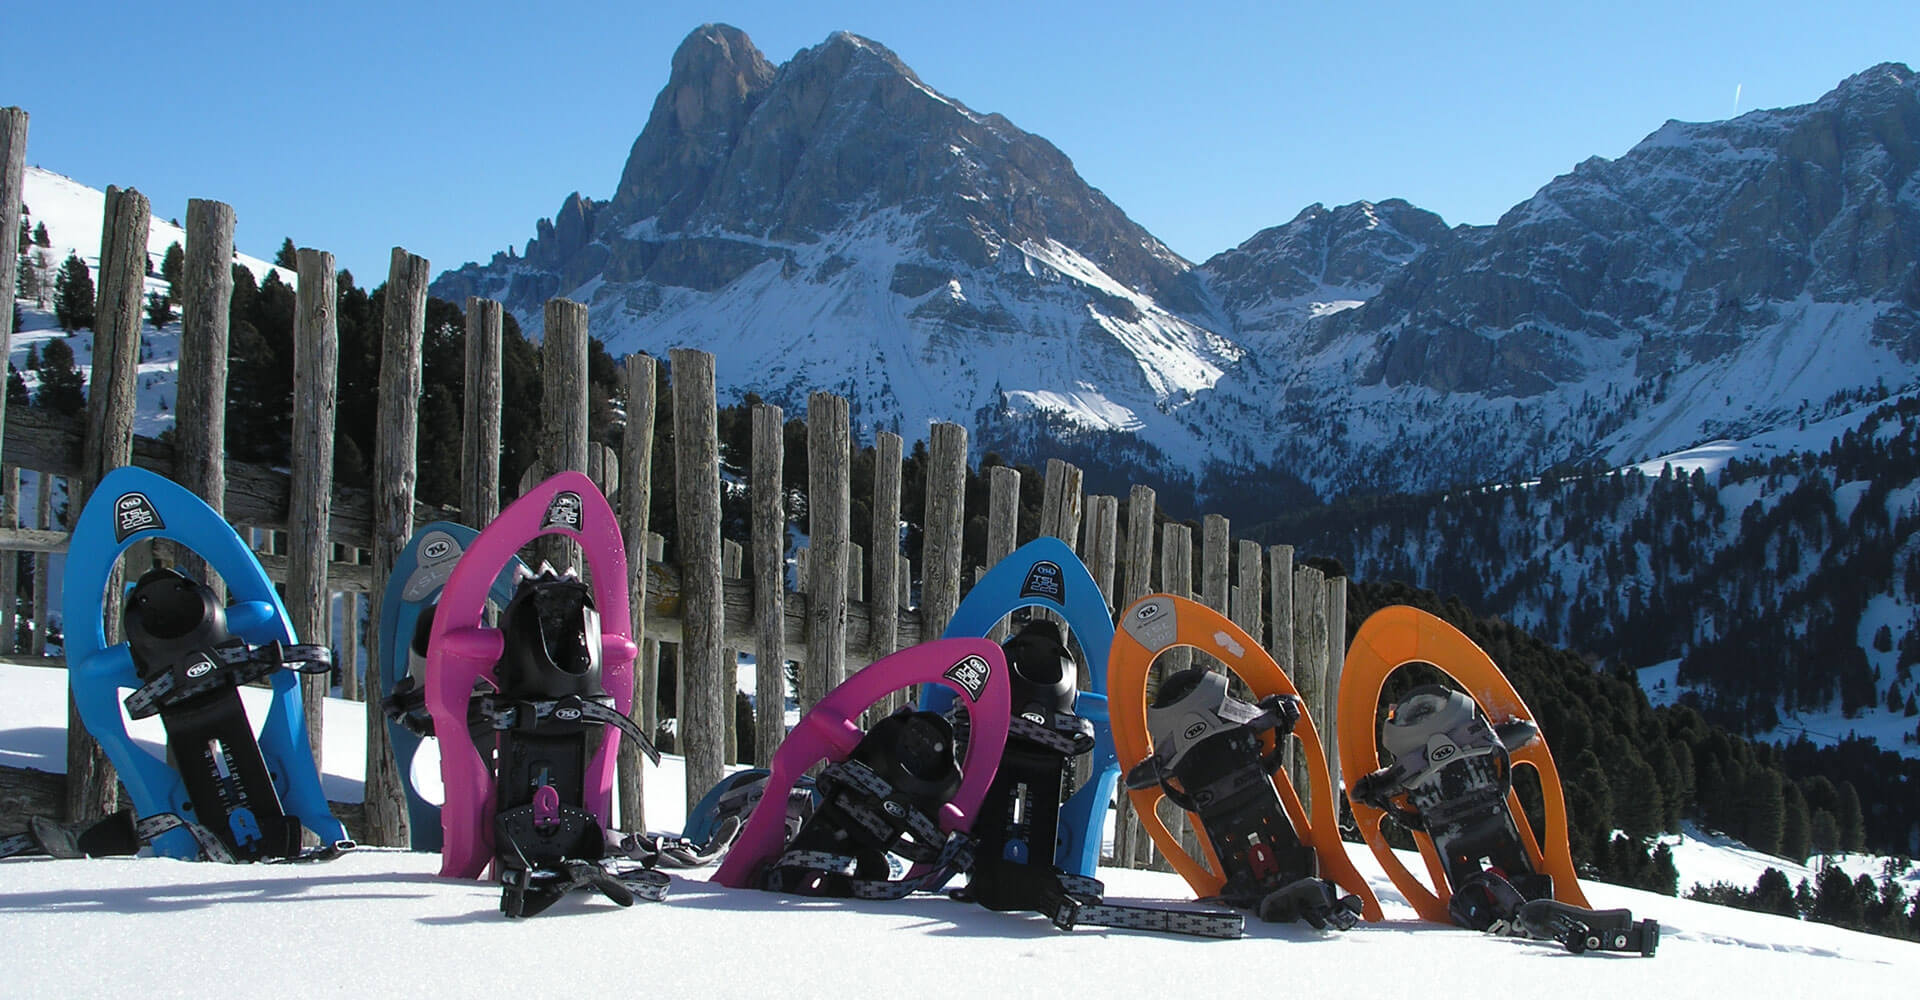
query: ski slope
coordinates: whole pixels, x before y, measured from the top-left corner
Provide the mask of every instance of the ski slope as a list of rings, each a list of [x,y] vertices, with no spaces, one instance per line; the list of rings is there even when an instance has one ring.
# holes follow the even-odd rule
[[[1590,882],[1590,901],[1659,920],[1665,930],[1659,956],[1573,956],[1548,943],[1497,938],[1419,921],[1363,845],[1348,848],[1380,899],[1388,919],[1343,934],[1251,921],[1243,941],[1211,941],[1092,927],[1063,933],[1035,914],[1000,914],[927,894],[892,903],[812,900],[710,886],[710,870],[676,872],[668,901],[624,910],[582,893],[526,924],[508,923],[497,914],[497,887],[437,878],[438,856],[366,848],[325,865],[233,867],[158,859],[0,861],[0,941],[9,995],[44,999],[138,992],[143,997],[199,996],[240,983],[248,995],[379,995],[428,986],[435,996],[483,995],[538,977],[542,992],[693,997],[759,996],[841,997],[850,989],[951,995],[1248,996],[1330,990],[1429,1000],[1438,991],[1551,990],[1557,1000],[1766,990],[1769,997],[1827,996],[1840,981],[1858,995],[1905,995],[1920,967],[1920,945]],[[55,669],[0,664],[0,762],[59,770],[65,674]],[[324,743],[329,793],[357,791],[363,749],[355,732],[365,706],[331,701]],[[1191,900],[1184,882],[1172,874],[1104,869],[1110,899],[1144,905],[1184,905]],[[1751,883],[1750,857],[1692,836],[1679,854],[1684,871]],[[650,826],[677,830],[685,813],[679,760],[671,759],[646,782]]]

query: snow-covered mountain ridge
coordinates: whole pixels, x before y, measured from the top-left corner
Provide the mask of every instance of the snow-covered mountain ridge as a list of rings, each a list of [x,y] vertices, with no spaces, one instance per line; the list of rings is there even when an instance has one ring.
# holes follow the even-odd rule
[[[971,425],[981,443],[1025,458],[1087,441],[1151,475],[1190,478],[1206,493],[1211,474],[1297,476],[1322,494],[1414,491],[1511,477],[1570,460],[1638,461],[1717,437],[1760,433],[1848,388],[1910,385],[1920,354],[1920,150],[1920,85],[1907,67],[1887,63],[1850,78],[1816,103],[1704,124],[1670,122],[1617,160],[1589,159],[1490,226],[1449,228],[1437,217],[1399,200],[1310,209],[1197,266],[1178,258],[1074,172],[1070,160],[1044,140],[935,91],[880,44],[843,32],[775,67],[735,28],[710,24],[689,35],[609,200],[571,195],[524,249],[442,274],[436,295],[500,297],[531,332],[546,298],[560,294],[590,303],[593,331],[616,353],[693,345],[717,351],[723,394],[753,393],[796,409],[816,387],[849,394],[862,432],[950,419]]]

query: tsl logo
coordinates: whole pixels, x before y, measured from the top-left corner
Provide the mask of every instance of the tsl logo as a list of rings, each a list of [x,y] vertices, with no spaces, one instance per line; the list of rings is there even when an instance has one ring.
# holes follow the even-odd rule
[[[134,492],[120,495],[114,503],[116,543],[125,541],[134,534],[141,531],[164,529],[164,524],[154,505],[143,493]]]
[[[1043,597],[1062,604],[1065,600],[1064,587],[1064,575],[1059,565],[1051,561],[1039,561],[1032,566],[1023,582],[1019,595],[1021,598],[1034,597]]]
[[[558,494],[549,502],[542,528],[563,527],[578,531],[582,529],[584,507],[581,495],[570,490]]]
[[[991,676],[991,667],[984,658],[974,655],[957,662],[943,673],[944,677],[951,681],[966,693],[970,701],[978,702]]]

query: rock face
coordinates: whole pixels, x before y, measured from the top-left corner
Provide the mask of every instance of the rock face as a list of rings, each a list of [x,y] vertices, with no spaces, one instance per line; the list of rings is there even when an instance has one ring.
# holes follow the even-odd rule
[[[442,274],[433,294],[500,298],[531,332],[552,295],[589,303],[592,330],[614,354],[692,344],[716,352],[723,394],[754,392],[797,411],[812,388],[849,395],[858,429],[898,428],[916,437],[929,419],[969,423],[983,446],[1051,450],[1095,442],[1111,460],[1167,475],[1295,475],[1323,493],[1428,489],[1528,474],[1567,460],[1625,461],[1812,417],[1843,400],[1913,382],[1920,345],[1920,83],[1906,66],[1882,65],[1850,78],[1815,104],[1704,124],[1668,123],[1619,159],[1582,162],[1490,226],[1449,228],[1438,216],[1397,200],[1311,208],[1196,267],[1179,258],[1083,180],[1052,144],[932,90],[883,45],[841,32],[776,68],[736,28],[708,24],[686,38],[610,200],[570,195],[522,253]]]
[[[1179,435],[1179,424],[1158,411],[1210,385],[1241,352],[1195,320],[1205,308],[1190,266],[1080,179],[1062,152],[997,115],[981,115],[931,89],[884,46],[843,32],[774,68],[736,28],[708,24],[685,39],[611,200],[601,205],[573,195],[518,258],[503,256],[441,276],[434,294],[460,299],[470,293],[499,298],[533,331],[544,299],[561,294],[589,303],[592,330],[615,354],[691,343],[717,352],[721,383],[734,395],[750,390],[793,407],[809,389],[832,388],[851,396],[859,425],[919,430],[935,418],[972,422],[977,411],[1066,413],[1074,426]]]

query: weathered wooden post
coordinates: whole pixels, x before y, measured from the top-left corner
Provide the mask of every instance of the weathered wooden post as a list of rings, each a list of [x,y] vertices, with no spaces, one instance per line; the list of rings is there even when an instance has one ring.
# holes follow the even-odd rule
[[[498,515],[501,441],[503,310],[501,302],[471,296],[467,299],[462,438],[461,522],[476,529],[483,529]]]
[[[1325,577],[1321,571],[1310,566],[1295,567],[1292,583],[1295,627],[1293,637],[1295,671],[1292,676],[1307,711],[1316,713],[1315,722],[1319,724],[1319,713],[1327,702],[1326,673],[1328,648]],[[1294,785],[1302,794],[1303,804],[1311,810],[1307,764],[1303,754],[1294,757],[1297,773]]]
[[[342,684],[342,698],[348,701],[363,701],[365,697],[362,688],[361,678],[359,620],[359,602],[361,595],[352,591],[342,591],[337,596],[340,612],[336,623],[342,636],[337,658]],[[378,670],[367,678],[367,687],[378,690]]]
[[[84,507],[94,488],[110,470],[130,463],[136,398],[143,282],[150,217],[149,201],[137,191],[108,186],[104,206],[93,359],[94,380],[89,393],[82,471],[68,505],[75,514]],[[116,774],[110,761],[86,729],[69,694],[67,754],[67,820],[91,820],[113,812],[117,804]],[[124,583],[124,566],[116,566],[108,575],[104,593],[110,595],[105,624],[107,642],[118,642],[120,621],[116,605]],[[80,623],[66,622],[66,628],[80,627]]]
[[[428,262],[399,248],[393,248],[383,321],[372,501],[374,517],[369,621],[380,622],[388,580],[413,531],[413,511],[417,478],[417,409],[422,390],[422,365]],[[373,681],[380,668],[370,661],[365,766],[365,840],[381,846],[405,846],[410,838],[404,792],[380,703],[384,694]]]
[[[16,652],[18,641],[18,608],[19,586],[17,553],[10,551],[0,551],[0,654],[11,655]],[[0,527],[10,531],[22,525],[18,512],[21,498],[20,482],[21,474],[17,466],[8,465],[0,468],[0,492],[4,492],[4,500],[0,502]]]
[[[175,428],[177,455],[174,479],[204,500],[218,513],[224,514],[226,405],[235,214],[232,206],[213,200],[189,199],[180,288],[174,290],[182,301]],[[225,582],[207,570],[204,562],[189,552],[182,561],[190,574],[208,583],[220,599],[225,597]]]
[[[294,338],[292,448],[288,519],[288,557],[284,593],[289,626],[301,641],[325,641],[328,562],[338,364],[337,291],[332,254],[304,248],[297,252],[298,278]],[[315,769],[322,770],[324,710],[331,679],[329,674],[311,674],[300,677]]]
[[[1077,552],[1082,499],[1082,472],[1078,467],[1059,459],[1048,459],[1045,467],[1040,534],[1053,536],[1065,542]]]
[[[644,715],[641,726],[650,737],[657,738],[660,729],[659,708],[659,668],[661,653],[660,639],[652,637],[641,638],[637,635],[640,647],[637,671],[641,683],[640,707]],[[650,531],[645,533],[645,559],[650,562],[664,562],[664,535]]]
[[[1237,582],[1233,592],[1232,617],[1255,641],[1265,645],[1264,593],[1263,582],[1263,550],[1258,542],[1243,539],[1237,545]]]
[[[33,559],[35,587],[33,605],[33,632],[30,650],[34,657],[45,657],[50,613],[50,588],[49,581],[51,554],[46,552],[36,552]],[[53,530],[52,496],[56,483],[56,476],[43,472],[38,475],[38,485],[34,525],[44,530]]]
[[[993,466],[988,469],[989,483],[989,504],[986,547],[986,560],[988,568],[995,566],[1017,547],[1020,482],[1022,476],[1017,469],[1006,466]],[[1005,641],[1010,631],[1008,623],[1002,622],[996,624],[989,633],[989,638],[996,643]]]
[[[4,289],[6,300],[11,306],[16,288],[18,262],[21,249],[19,236],[29,115],[19,107],[0,108],[0,289]],[[0,322],[0,358],[11,358],[12,314],[10,309]],[[4,439],[5,393],[0,391],[0,439]],[[13,608],[9,606],[9,624]]]
[[[679,705],[679,738],[686,757],[685,778],[686,801],[694,802],[722,777],[721,665],[724,619],[721,558],[717,413],[713,354],[678,347],[670,352],[675,433],[678,545],[682,574],[682,637],[677,664],[685,701]]]
[[[1192,597],[1192,531],[1186,524],[1168,522],[1162,528],[1161,571],[1160,591],[1182,597]],[[1177,837],[1189,854],[1196,857],[1201,856],[1198,840],[1188,825],[1185,812],[1164,798],[1159,805],[1160,818],[1168,831]],[[1152,675],[1152,688],[1156,691],[1166,678],[1193,665],[1195,651],[1189,647],[1175,647],[1157,657]]]
[[[756,647],[755,747],[754,764],[769,767],[773,754],[785,735],[784,717],[786,692],[784,631],[785,617],[785,553],[787,520],[782,470],[784,462],[783,411],[779,407],[762,404],[752,408],[752,461],[750,492]]]
[[[650,532],[651,472],[657,406],[656,391],[657,363],[650,355],[635,352],[622,361],[623,390],[626,400],[627,418],[623,448],[620,512],[621,531],[628,565],[627,584],[633,640],[646,651],[648,542],[654,535]],[[644,830],[644,760],[633,740],[621,740],[617,769],[621,822],[633,830]],[[655,738],[658,648],[654,642],[651,661],[643,654],[635,665],[630,717],[650,739]],[[499,355],[499,306],[492,303],[493,350],[496,375]],[[496,406],[494,429],[497,467],[498,429]],[[470,340],[469,357],[475,349]]]
[[[1203,518],[1202,531],[1200,596],[1200,602],[1224,615],[1230,614],[1229,587],[1229,563],[1231,552],[1229,520],[1222,515],[1208,514]],[[1212,667],[1216,661],[1212,657],[1201,654],[1201,661]],[[1230,684],[1234,690],[1244,693],[1244,686],[1237,684]],[[1230,682],[1235,678],[1229,673]]]
[[[1326,592],[1327,665],[1324,679],[1322,703],[1315,719],[1326,752],[1336,803],[1340,800],[1341,783],[1337,731],[1337,694],[1346,655],[1347,633],[1346,629],[1347,581],[1346,577],[1328,577],[1325,582]]]
[[[967,430],[956,423],[936,423],[931,428],[926,490],[926,522],[923,535],[922,636],[935,639],[943,633],[958,605],[961,578],[965,483],[967,467]]]
[[[1123,582],[1116,614],[1122,613],[1136,601],[1150,592],[1152,576],[1155,493],[1149,486],[1133,485],[1129,494]],[[1151,845],[1132,807],[1130,797],[1123,793],[1117,796],[1114,859],[1122,867],[1138,867],[1151,852]]]
[[[541,479],[569,470],[585,473],[588,468],[588,310],[584,304],[556,297],[545,304],[542,355],[542,394],[541,414],[547,430],[542,445]],[[541,558],[562,574],[569,568],[580,568],[583,580],[587,574],[580,561],[576,544],[560,535],[546,536],[535,548]]]
[[[1111,612],[1115,594],[1118,533],[1118,499],[1112,496],[1095,495],[1088,497],[1084,544],[1081,550],[1085,555],[1087,565]]]
[[[850,440],[849,405],[844,397],[817,391],[809,395],[807,420],[809,484],[809,538],[807,570],[807,630],[806,659],[800,672],[802,712],[808,711],[846,677],[845,645],[848,611],[847,581],[850,533],[849,450]]]
[[[728,643],[722,648],[721,662],[723,739],[721,745],[723,766],[739,760],[739,740],[737,711],[738,687],[739,647]],[[723,581],[739,579],[743,573],[744,555],[743,547],[733,540],[723,539],[721,544]]]
[[[903,440],[899,434],[879,431],[875,439],[875,478],[870,555],[872,562],[872,589],[868,607],[870,635],[869,662],[881,659],[898,649],[898,621],[900,607],[900,518]],[[905,692],[894,692],[883,707],[890,713],[904,704]]]
[[[1295,627],[1292,580],[1294,547],[1290,545],[1278,544],[1269,547],[1267,573],[1272,631],[1265,645],[1278,666],[1291,680],[1294,676],[1293,636]],[[1300,755],[1297,741],[1289,741],[1289,745],[1283,753],[1290,777],[1294,776]]]

